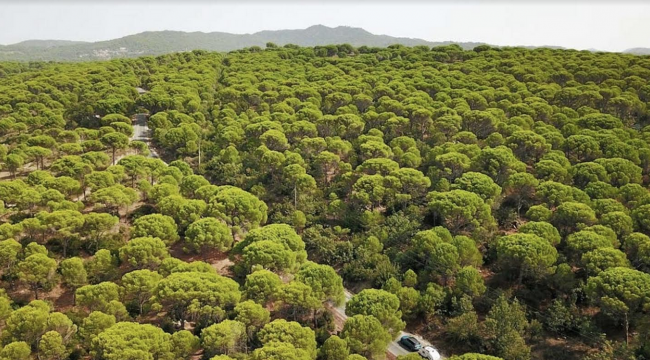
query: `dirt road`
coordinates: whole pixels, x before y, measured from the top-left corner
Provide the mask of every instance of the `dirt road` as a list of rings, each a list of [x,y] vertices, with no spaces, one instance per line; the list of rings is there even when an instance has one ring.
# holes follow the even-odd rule
[[[147,124],[147,114],[136,114],[132,125],[134,130],[133,135],[131,138],[132,141],[141,141],[146,143],[149,149],[150,153],[149,157],[155,158],[159,158],[159,155],[151,145],[152,137],[152,132],[149,128]]]

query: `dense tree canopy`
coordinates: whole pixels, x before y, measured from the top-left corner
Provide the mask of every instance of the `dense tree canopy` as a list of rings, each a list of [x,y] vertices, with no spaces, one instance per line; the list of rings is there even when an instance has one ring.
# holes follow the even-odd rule
[[[649,358],[650,185],[650,61],[647,56],[541,48],[533,49],[480,46],[467,52],[457,45],[377,48],[344,44],[306,48],[269,44],[221,54],[200,51],[100,62],[68,63],[0,63],[0,290],[1,359],[251,359],[346,360],[383,357],[389,342],[405,329],[417,332],[452,359]],[[144,122],[151,131],[152,142],[136,141],[132,134]]]

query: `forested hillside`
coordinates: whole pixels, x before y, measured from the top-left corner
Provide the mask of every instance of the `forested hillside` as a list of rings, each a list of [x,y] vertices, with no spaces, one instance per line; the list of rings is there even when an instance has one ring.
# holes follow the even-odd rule
[[[441,42],[432,42],[420,39],[375,35],[363,29],[343,26],[333,27],[314,25],[305,29],[262,31],[251,34],[237,34],[222,32],[149,31],[106,41],[86,42],[34,40],[4,46],[0,45],[0,61],[82,61],[153,56],[175,52],[199,50],[226,52],[254,46],[263,47],[268,41],[279,45],[294,44],[301,46],[313,46],[346,43],[355,46],[376,46],[385,47],[395,44],[410,46],[422,45],[429,46],[439,46],[453,44],[449,41]],[[460,42],[459,45],[466,50],[482,44],[474,42]]]
[[[157,360],[198,359],[225,360],[354,360],[394,358],[387,347],[403,329],[421,335],[452,360],[603,359],[650,359],[650,130],[649,126],[650,57],[565,50],[479,47],[465,51],[458,46],[369,48],[335,45],[307,48],[269,44],[224,54],[200,51],[93,63],[0,63],[0,274],[0,360]],[[143,113],[152,132],[152,144],[134,139]],[[354,294],[346,305],[347,320],[335,311],[345,300],[344,288]],[[415,353],[397,359],[420,359]],[[152,145],[161,158],[150,156]]]

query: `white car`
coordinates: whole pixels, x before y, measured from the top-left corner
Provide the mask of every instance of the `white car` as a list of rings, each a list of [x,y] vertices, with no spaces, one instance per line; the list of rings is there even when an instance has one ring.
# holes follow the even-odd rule
[[[434,347],[430,346],[423,346],[418,352],[419,355],[424,358],[430,360],[439,360],[441,359],[441,355],[439,353]]]

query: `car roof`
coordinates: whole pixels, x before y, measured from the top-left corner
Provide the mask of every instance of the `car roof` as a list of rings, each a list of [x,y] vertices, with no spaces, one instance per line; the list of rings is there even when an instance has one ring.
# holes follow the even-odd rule
[[[406,339],[414,343],[419,344],[419,342],[415,337],[411,336],[407,336]]]
[[[441,356],[436,349],[430,346],[426,346],[421,349],[418,353],[422,356],[427,358],[436,360],[441,359]]]

